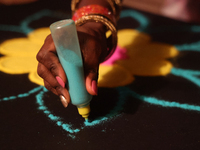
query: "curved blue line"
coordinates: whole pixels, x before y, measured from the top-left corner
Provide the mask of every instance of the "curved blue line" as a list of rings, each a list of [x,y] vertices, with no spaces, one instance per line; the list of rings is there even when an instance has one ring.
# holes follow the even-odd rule
[[[49,10],[44,10],[40,11],[30,16],[29,16],[20,23],[20,26],[23,31],[26,32],[27,35],[28,33],[33,31],[35,29],[30,28],[28,25],[32,22],[46,16],[52,16],[53,14],[53,12]]]
[[[192,26],[191,27],[191,31],[194,32],[198,32],[196,33],[200,32],[200,26],[194,25]]]
[[[135,92],[126,87],[118,87],[120,88],[115,88],[118,90],[119,94],[119,99],[114,109],[111,110],[110,113],[105,116],[91,122],[85,122],[84,125],[87,126],[93,126],[113,118],[119,116],[124,107],[124,105],[127,99],[127,96],[131,96],[140,100],[151,104],[160,106],[165,107],[174,107],[182,109],[197,111],[200,111],[200,106],[188,104],[183,104],[176,102],[170,102],[165,100],[161,100],[154,97],[150,97],[143,95],[138,94]],[[0,103],[2,101],[7,101],[29,96],[29,95],[37,92],[40,91],[36,96],[36,101],[38,105],[38,109],[42,111],[48,118],[55,122],[56,122],[57,125],[61,127],[66,131],[70,133],[69,136],[73,138],[75,137],[75,136],[71,134],[75,134],[85,127],[83,127],[80,129],[73,129],[72,125],[63,122],[61,118],[51,113],[48,109],[44,104],[43,98],[44,94],[48,91],[46,89],[40,86],[40,87],[35,88],[27,93],[21,94],[14,96],[6,97],[2,99],[0,99]],[[24,33],[26,34],[32,31],[33,29],[28,26],[32,21],[42,18],[42,17],[52,15],[52,11],[44,10],[30,16],[21,22],[20,26],[14,26],[0,25],[0,30],[4,29],[4,30]],[[195,76],[200,76],[200,71],[187,70],[175,68],[174,67],[171,71],[172,75],[180,76],[187,79],[192,82],[198,86],[200,86],[200,80]],[[138,30],[143,31],[146,29],[149,24],[149,20],[143,15],[136,11],[130,10],[126,10],[121,12],[121,18],[127,17],[131,17],[137,20],[140,24],[140,28],[139,26]],[[177,46],[176,47],[181,51],[189,49],[192,50],[199,51],[199,49],[200,42],[195,43]],[[192,26],[190,30],[194,32],[198,32],[200,31],[200,27],[198,26]],[[188,30],[190,29],[183,28],[181,29]],[[44,89],[41,91],[39,90]]]
[[[33,31],[33,30],[35,30],[30,27],[29,26],[30,23],[43,17],[47,16],[61,18],[60,16],[63,14],[55,13],[53,11],[49,10],[45,9],[47,10],[43,10],[38,12],[34,14],[29,16],[23,20],[21,22],[19,26],[9,25],[1,24],[0,26],[0,30],[5,31],[17,32],[25,34],[27,34]]]
[[[42,86],[38,86],[40,87],[37,87],[33,89],[26,93],[20,94],[16,95],[18,96],[13,96],[5,97],[1,99],[0,98],[0,103],[2,101],[6,101],[13,100],[18,98],[22,98],[30,96],[30,95],[35,93],[39,91],[44,87]]]
[[[117,117],[121,114],[120,113],[123,109],[123,107],[126,101],[126,97],[128,96],[122,94],[121,95],[122,91],[118,90],[119,95],[119,99],[115,107],[107,114],[103,117],[98,118],[95,120],[91,122],[90,122],[86,120],[84,123],[85,126],[93,126],[109,120],[115,118],[113,117]]]
[[[136,11],[132,10],[123,10],[120,15],[120,18],[130,17],[136,20],[140,23],[140,27],[136,28],[138,29],[136,30],[143,31],[146,29],[150,22],[149,19],[142,14]]]
[[[26,34],[26,32],[22,30],[20,26],[8,25],[1,24],[0,26],[0,30],[3,31],[17,32],[21,33]]]
[[[151,104],[160,106],[165,107],[174,107],[187,110],[194,111],[200,111],[200,106],[196,105],[186,104],[187,103],[182,104],[177,102],[172,102],[164,100],[161,100],[154,97],[151,97],[143,95],[138,94],[135,92],[130,90],[129,88],[125,87],[119,87],[121,88],[117,88],[120,92],[121,90],[122,95],[126,96],[129,95],[143,101]]]
[[[73,130],[72,125],[68,124],[63,122],[61,118],[51,113],[48,109],[44,104],[43,97],[46,92],[47,92],[46,88],[43,88],[42,92],[41,90],[40,93],[36,95],[36,102],[37,102],[39,106],[38,107],[39,110],[43,111],[44,114],[51,120],[55,122],[56,122],[57,125],[61,127],[66,131],[72,134],[72,133],[76,133],[80,131],[80,129],[74,129]],[[72,135],[69,136],[73,137]]]
[[[196,76],[200,76],[200,71],[188,70],[176,68],[172,68],[171,71],[172,74],[178,76],[182,77],[190,81],[194,84],[200,87],[200,79]]]
[[[119,93],[119,99],[115,108],[111,110],[109,114],[108,114],[104,117],[98,119],[91,122],[85,122],[85,126],[93,126],[109,120],[119,116],[121,111],[123,110],[125,102],[127,101],[127,97],[130,96],[134,97],[145,102],[155,105],[158,105],[164,107],[175,107],[188,110],[200,111],[200,106],[193,105],[187,104],[183,104],[176,102],[171,102],[163,100],[158,99],[154,97],[150,97],[138,94],[135,92],[126,87],[119,87],[115,89],[117,89]],[[63,122],[61,118],[52,114],[44,104],[43,97],[46,92],[47,92],[46,88],[40,86],[38,87],[33,89],[28,92],[23,94],[19,94],[18,96],[11,96],[7,98],[0,99],[0,101],[4,100],[5,101],[15,99],[21,97],[26,97],[36,92],[40,91],[36,96],[36,102],[39,104],[38,109],[44,112],[44,113],[50,120],[55,121],[57,125],[61,127],[66,131],[70,133],[69,136],[73,138],[75,138],[75,135],[72,135],[81,131],[80,130],[84,128],[84,127],[81,127],[81,129],[75,129],[69,124]],[[200,72],[192,72],[194,71],[190,72],[198,75]],[[39,90],[43,89],[42,90],[42,91]]]
[[[200,52],[200,41],[192,43],[188,44],[176,45],[174,46],[180,51],[195,51]]]

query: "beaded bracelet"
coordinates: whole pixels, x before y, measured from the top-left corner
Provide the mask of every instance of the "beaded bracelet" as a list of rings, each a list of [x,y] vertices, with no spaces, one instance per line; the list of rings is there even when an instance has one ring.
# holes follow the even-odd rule
[[[85,15],[87,16],[83,16],[77,20],[75,20],[76,25],[80,26],[88,22],[100,22],[104,24],[107,28],[107,29],[111,31],[112,34],[107,38],[107,42],[108,44],[106,45],[111,45],[111,47],[108,47],[107,55],[105,59],[106,60],[113,54],[116,48],[117,44],[117,31],[115,27],[109,20],[102,16],[96,15]]]

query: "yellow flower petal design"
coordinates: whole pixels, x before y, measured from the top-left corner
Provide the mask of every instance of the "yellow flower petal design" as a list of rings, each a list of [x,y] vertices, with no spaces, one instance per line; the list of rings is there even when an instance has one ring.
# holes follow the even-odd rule
[[[36,71],[30,72],[28,77],[31,82],[32,80],[32,82],[37,84],[40,85],[44,86],[44,83],[42,78],[38,76],[40,75],[37,74],[37,71],[35,70]]]
[[[41,45],[37,44],[38,43],[33,43],[33,42],[26,38],[18,38],[14,39],[11,39],[4,42],[0,45],[0,50],[1,54],[9,56],[22,56],[24,57],[35,56],[39,49],[40,49]]]
[[[170,58],[174,57],[178,55],[178,51],[177,50],[174,46],[162,43],[153,42],[151,43],[150,43],[138,46],[132,47],[132,49],[128,49],[130,56],[131,57],[133,56],[134,58],[137,54],[137,56],[146,57],[154,59],[160,59],[158,58],[165,60],[163,59]]]
[[[0,65],[0,70],[7,73],[14,74],[21,74],[25,73],[36,72],[38,63],[36,59],[36,55],[43,43],[45,38],[50,32],[49,28],[40,28],[42,29],[38,29],[30,33],[27,38],[19,38],[7,40],[0,45],[0,53],[6,56],[2,57],[1,56]]]
[[[101,87],[116,87],[126,85],[130,83],[134,80],[133,76],[130,73],[130,72],[120,66],[115,64],[115,65],[112,66],[100,65],[99,72],[98,86]]]
[[[168,61],[165,59],[168,58],[174,57],[178,55],[178,51],[174,46],[162,43],[151,42],[149,37],[145,34],[139,32],[135,30],[130,31],[130,29],[126,30],[125,28],[125,30],[121,30],[118,34],[119,38],[119,45],[124,47],[127,48],[128,52],[129,59],[125,60],[121,60],[116,63],[118,64],[130,71],[132,75],[149,76],[155,76],[166,75],[171,72],[172,64]],[[131,41],[131,32],[134,36]],[[122,43],[120,43],[120,38],[121,40]],[[123,40],[125,39],[130,39],[128,40]]]
[[[139,31],[131,29],[123,29],[118,31],[118,44],[119,46],[125,48],[134,50],[133,49],[133,47],[140,45],[148,44],[147,43],[151,40],[150,36],[147,35],[147,34],[139,32]]]
[[[8,57],[1,57],[0,62],[0,71],[1,71],[11,74],[19,74],[28,73],[32,71],[35,71],[37,67],[37,62],[36,58],[28,56],[27,57],[17,56],[12,56]]]
[[[46,37],[46,36],[50,34],[50,29],[48,28],[40,28],[38,29],[37,29],[30,33],[28,35],[29,40],[30,40],[35,43],[39,44],[40,46],[41,47],[44,42],[44,41]]]
[[[118,44],[119,46],[127,49],[128,60],[119,60],[113,65],[100,65],[99,71],[99,75],[98,86],[103,87],[114,87],[126,85],[134,81],[134,75],[150,76],[165,75],[169,73],[173,65],[166,59],[178,55],[176,48],[171,45],[160,43],[151,42],[151,38],[147,34],[131,29],[126,29],[118,31]],[[28,34],[28,38],[23,38],[11,39],[4,42],[0,45],[0,53],[4,55],[0,60],[0,71],[12,74],[16,74],[29,73],[29,79],[36,84],[43,85],[43,80],[37,74],[37,66],[36,55],[39,50],[44,42],[46,37],[50,32],[49,28],[40,28]]]

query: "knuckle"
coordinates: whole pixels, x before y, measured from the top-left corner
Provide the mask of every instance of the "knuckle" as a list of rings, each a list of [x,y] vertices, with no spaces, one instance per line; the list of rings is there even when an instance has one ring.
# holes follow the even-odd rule
[[[37,53],[36,58],[38,61],[39,62],[43,63],[42,62],[44,61],[46,53],[45,52],[42,48],[41,48],[39,52]]]
[[[58,94],[62,94],[62,92],[63,88],[61,86],[58,86],[54,87],[56,91]]]
[[[45,41],[43,42],[45,42],[49,41],[52,37],[50,33],[45,39]]]
[[[43,70],[40,63],[39,65],[38,63],[37,73],[39,76],[43,78],[44,71]]]
[[[46,90],[47,89],[56,95],[58,95],[56,89],[55,89],[49,85],[45,85]]]
[[[52,39],[51,35],[48,35],[45,40],[43,45],[37,54],[36,57],[37,60],[42,63],[43,62],[49,57],[47,57],[48,53],[49,49],[50,49],[49,45],[51,45],[51,43],[50,39]]]
[[[89,73],[96,74],[98,73],[98,67],[94,66],[85,66],[85,71]]]
[[[98,71],[98,69],[97,68],[93,68],[89,71],[92,73],[97,73]]]
[[[53,73],[56,72],[57,68],[57,65],[53,62],[51,62],[49,66],[50,73],[51,72]]]
[[[56,95],[58,95],[57,91],[56,91],[55,87],[51,86],[48,82],[44,80],[44,85],[46,89],[47,89]]]
[[[41,70],[37,70],[37,74],[42,78],[43,78],[43,72]]]
[[[90,72],[88,73],[97,74],[97,69],[96,69],[93,68],[88,71]]]
[[[58,91],[59,91],[63,88],[60,86],[56,85],[54,88]]]

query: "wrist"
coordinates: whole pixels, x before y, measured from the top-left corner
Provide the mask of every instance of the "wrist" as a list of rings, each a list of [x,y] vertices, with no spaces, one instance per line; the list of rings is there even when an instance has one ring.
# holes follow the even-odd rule
[[[103,6],[104,7],[110,9],[108,10],[112,10],[108,2],[106,1],[108,0],[80,0],[77,6],[77,8],[79,8],[89,5],[94,5],[94,4]]]
[[[88,22],[84,24],[83,23],[82,27],[95,31],[97,33],[103,35],[101,34],[106,34],[107,29],[105,25],[103,23],[99,22]]]
[[[109,58],[111,56],[115,49],[117,44],[117,38],[116,21],[116,17],[113,13],[109,8],[102,5],[95,4],[85,5],[83,6],[79,4],[79,5],[80,6],[76,7],[76,5],[80,1],[74,0],[75,3],[72,3],[72,6],[74,6],[72,10],[73,17],[72,18],[75,22],[79,31],[83,30],[92,35],[100,39],[106,39],[107,49],[107,56],[105,59]],[[107,38],[106,33],[108,30],[112,32],[111,33],[110,36],[108,36]],[[110,1],[113,5],[114,3],[113,1],[113,3]],[[76,8],[78,8],[78,9],[74,9]],[[100,1],[103,2],[102,0]]]

